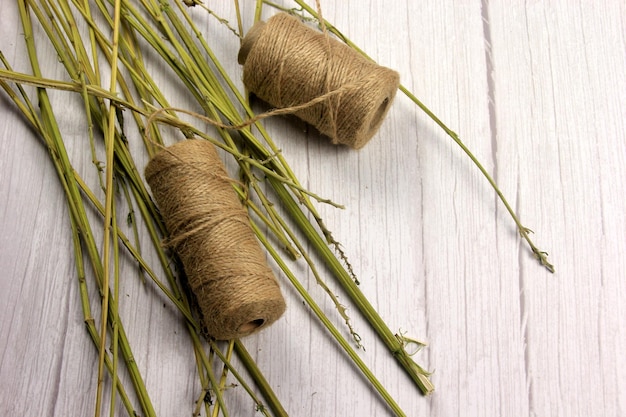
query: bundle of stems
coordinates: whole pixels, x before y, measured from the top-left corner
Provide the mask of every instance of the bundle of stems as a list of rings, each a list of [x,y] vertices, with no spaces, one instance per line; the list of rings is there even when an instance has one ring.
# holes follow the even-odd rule
[[[221,138],[217,140],[178,118],[145,66],[140,45],[149,45],[166,62],[197,101],[208,118],[236,125],[253,116],[252,111],[196,28],[183,3],[175,2],[170,6],[146,0],[137,5],[124,1],[94,3],[75,1],[23,1],[18,3],[33,75],[15,73],[3,56],[2,86],[41,138],[49,152],[66,195],[69,209],[79,287],[87,329],[99,353],[98,385],[95,408],[97,416],[102,408],[105,368],[112,379],[111,414],[118,399],[132,416],[135,412],[126,387],[119,375],[120,359],[127,369],[143,415],[155,415],[154,409],[137,365],[119,311],[119,279],[120,243],[184,316],[193,344],[202,389],[196,412],[205,407],[207,413],[229,415],[222,395],[226,378],[218,378],[214,371],[216,359],[238,380],[264,414],[285,415],[285,411],[240,341],[231,341],[224,352],[210,339],[208,355],[187,298],[160,243],[166,231],[136,166],[121,110],[129,109],[138,131],[143,133],[146,154],[151,155],[163,144],[160,131],[153,122],[156,109],[165,109],[159,120],[179,127],[185,136],[201,136],[233,155],[240,167],[242,182],[237,189],[257,221],[252,223],[257,236],[314,313],[397,415],[405,414],[356,353],[354,347],[324,313],[291,271],[276,247],[286,248],[289,257],[302,255],[321,284],[325,287],[349,326],[346,312],[323,282],[313,262],[287,221],[281,217],[263,190],[255,173],[261,172],[305,236],[318,248],[333,272],[354,285],[354,277],[327,245],[335,244],[310,199],[327,202],[303,188],[261,124],[237,132],[221,127],[216,129]],[[104,193],[103,202],[73,167],[47,89],[69,90],[78,93],[83,100],[93,161]],[[43,77],[38,58],[41,41],[34,36],[33,17],[48,37],[71,81],[50,80]],[[163,268],[159,273],[146,262],[139,247],[137,223],[140,216]],[[116,197],[119,188],[130,207],[137,207],[139,217],[132,210],[134,242],[123,232],[118,220]],[[267,408],[230,362],[234,350],[267,401]],[[93,274],[97,292],[101,295],[101,320],[97,323],[90,304],[89,269]],[[99,214],[104,242],[101,251],[94,231],[97,227],[87,214],[91,205]],[[383,326],[391,337],[395,338],[357,288],[356,296],[377,320],[374,326]],[[103,167],[96,156],[97,140],[102,137],[106,159]],[[28,95],[22,84],[37,86],[35,100]],[[110,72],[110,88],[102,87],[102,73]],[[204,398],[212,392],[216,400],[213,410]],[[311,225],[301,206],[316,220]],[[396,339],[399,349],[394,353],[402,355],[402,342]],[[79,28],[86,26],[87,36],[81,35]],[[111,353],[105,348],[110,337]],[[263,229],[271,232],[271,238],[267,238]],[[109,25],[102,29],[102,20]],[[14,88],[8,80],[18,83]]]
[[[175,264],[160,244],[167,232],[135,164],[137,137],[142,137],[145,155],[151,156],[165,144],[159,123],[174,126],[182,137],[202,137],[232,156],[239,168],[240,182],[233,185],[251,214],[251,223],[258,238],[290,283],[395,415],[406,415],[356,352],[361,342],[340,302],[325,283],[306,247],[308,242],[389,351],[425,395],[433,391],[428,372],[414,362],[406,347],[415,341],[391,331],[361,291],[349,263],[315,208],[315,203],[336,204],[304,189],[261,123],[256,120],[244,94],[239,91],[196,26],[187,8],[197,1],[121,0],[18,0],[19,8],[32,75],[15,72],[2,54],[0,84],[39,136],[48,150],[67,199],[77,272],[85,323],[99,355],[98,384],[94,414],[101,414],[106,376],[111,379],[110,408],[112,416],[119,400],[130,416],[137,413],[119,371],[120,359],[128,372],[142,415],[156,415],[132,351],[119,310],[119,267],[121,250],[128,252],[141,269],[181,313],[192,342],[201,389],[194,414],[229,416],[224,394],[227,373],[231,373],[264,415],[287,415],[283,407],[241,341],[235,340],[223,346],[202,337],[189,298],[175,272]],[[72,165],[48,92],[49,88],[77,93],[83,102],[91,154],[102,190],[92,190]],[[209,121],[218,137],[211,136],[181,116],[192,111],[173,108],[158,86],[143,57],[146,48],[157,55],[192,96],[204,115],[196,118]],[[351,335],[352,342],[333,324],[289,267],[288,260],[302,258],[336,306]],[[40,68],[38,54],[42,41],[34,36],[34,21],[46,33],[70,81],[46,79]],[[146,230],[160,264],[158,271],[146,261],[139,246],[139,225]],[[120,194],[129,208],[132,237],[128,238],[118,216]],[[230,361],[235,353],[264,399]],[[101,299],[100,322],[96,322],[90,303],[95,290]],[[137,134],[132,138],[122,111],[129,110]],[[544,265],[544,253],[536,249],[519,223],[520,230]],[[446,132],[477,162],[452,131],[439,122]],[[318,16],[315,10],[300,0],[295,2],[313,17]],[[402,90],[437,121],[436,117],[402,86]],[[235,1],[239,33],[243,33],[239,4]],[[324,23],[329,30],[357,49],[330,24]],[[98,162],[97,147],[104,146],[105,163]],[[254,17],[259,20],[264,2],[258,0]],[[95,221],[86,214],[94,208],[101,217]],[[35,98],[28,94],[25,85],[35,86]],[[110,75],[109,87],[103,87],[103,73]],[[102,230],[102,251],[94,231]],[[276,208],[278,204],[288,215],[284,219]],[[214,405],[204,399],[211,394],[215,399]],[[223,367],[219,378],[216,373],[217,366]],[[112,347],[106,350],[107,339]]]

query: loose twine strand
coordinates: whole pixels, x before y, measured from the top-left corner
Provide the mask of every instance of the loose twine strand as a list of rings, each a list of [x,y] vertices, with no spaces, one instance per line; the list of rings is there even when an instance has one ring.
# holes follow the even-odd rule
[[[278,284],[255,237],[250,225],[248,216],[232,186],[232,181],[229,177],[214,146],[205,140],[186,140],[158,152],[147,165],[145,175],[162,216],[169,234],[165,244],[174,250],[181,260],[190,290],[195,296],[205,334],[219,340],[226,340],[242,337],[269,325],[281,316],[285,309],[285,303]]]

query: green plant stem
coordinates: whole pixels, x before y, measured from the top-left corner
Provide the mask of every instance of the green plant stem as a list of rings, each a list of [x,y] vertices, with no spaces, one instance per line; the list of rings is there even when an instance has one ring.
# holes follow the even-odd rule
[[[237,339],[234,342],[234,349],[241,362],[245,364],[246,368],[269,406],[276,417],[287,417],[288,415],[269,383],[259,369],[256,363],[247,350],[241,340]]]
[[[74,246],[75,259],[81,297],[81,302],[83,310],[84,320],[85,324],[93,342],[96,347],[100,347],[99,335],[91,311],[84,267],[82,261],[82,252],[81,243],[77,227],[73,219],[71,221]],[[121,400],[130,416],[136,413],[131,404],[123,385],[120,380],[118,373],[114,370],[115,366],[107,354],[105,357],[105,365],[112,376],[114,382],[113,386],[116,388],[120,395]]]
[[[226,384],[228,373],[228,367],[225,365],[223,365],[218,387],[216,388],[222,392],[226,389]],[[227,347],[227,351],[224,356],[226,361],[230,362],[232,355],[234,347],[234,340],[229,340]],[[213,410],[212,417],[218,417],[220,409],[218,404]]]
[[[262,16],[262,12],[263,2],[262,0],[256,0],[255,10],[254,17],[254,23],[256,23],[260,21]],[[241,34],[242,34],[243,37],[243,31]]]
[[[109,108],[107,128],[104,133],[105,138],[106,158],[105,174],[106,172],[105,193],[104,235],[103,250],[103,288],[100,355],[98,365],[98,383],[96,396],[95,417],[99,417],[103,389],[105,345],[109,320],[109,288],[111,275],[110,270],[110,260],[111,240],[116,241],[116,227],[112,227],[114,206],[113,193],[114,195],[113,185],[115,137],[115,108],[112,104]],[[112,95],[116,95],[118,46],[120,15],[120,0],[116,0],[114,7],[113,52],[113,58],[111,68],[111,79],[109,91]],[[114,359],[114,372],[118,368]]]
[[[399,89],[403,93],[412,101],[450,137],[463,151],[477,167],[492,187],[514,221],[520,234],[528,244],[534,256],[539,260],[540,264],[554,274],[555,268],[547,259],[547,252],[539,250],[530,238],[529,233],[530,230],[521,224],[521,222],[492,177],[465,144],[460,139],[458,135],[445,124],[425,105],[412,93],[405,86],[400,85]],[[373,61],[365,52],[352,42],[330,23],[324,20],[325,28],[338,37],[349,46],[365,57]],[[317,19],[319,18],[317,12],[302,0],[294,0],[301,8],[305,10],[312,16]]]
[[[148,117],[151,113],[147,111],[115,96],[111,95],[108,91],[98,86],[91,84],[82,84],[79,82],[70,82],[48,79],[50,78],[38,77],[13,71],[0,69],[0,79],[26,85],[43,88],[80,93],[84,91],[91,97],[95,97],[109,100],[124,108],[126,108]]]
[[[119,352],[119,323],[120,319],[117,304],[117,302],[113,302],[111,306],[111,315],[109,319],[109,324],[111,328],[112,338],[111,344],[112,346],[113,368],[111,372],[111,376],[114,381],[118,378]],[[112,231],[113,259],[114,264],[113,268],[113,300],[119,300],[119,244],[116,238],[116,233],[117,227],[115,226]],[[110,398],[110,417],[114,417],[116,409],[117,392],[112,383]],[[111,221],[113,225],[117,225],[117,211],[113,205]]]

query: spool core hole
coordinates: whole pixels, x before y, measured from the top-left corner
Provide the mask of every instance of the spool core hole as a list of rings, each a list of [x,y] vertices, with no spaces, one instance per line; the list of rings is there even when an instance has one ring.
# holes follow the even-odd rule
[[[249,333],[257,329],[263,325],[265,321],[264,319],[257,319],[250,321],[247,323],[242,324],[239,329],[240,332],[245,333]]]
[[[376,111],[371,121],[370,126],[370,130],[375,129],[377,128],[383,117],[386,111],[389,104],[389,99],[387,96],[380,105]]]

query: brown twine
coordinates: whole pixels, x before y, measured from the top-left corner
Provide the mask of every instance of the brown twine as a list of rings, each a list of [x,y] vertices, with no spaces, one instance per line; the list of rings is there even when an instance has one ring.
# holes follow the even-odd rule
[[[239,63],[243,65],[243,81],[249,91],[270,105],[290,111],[315,127],[323,134],[330,137],[335,144],[340,143],[358,149],[364,146],[378,130],[396,94],[399,84],[399,76],[397,72],[374,63],[339,41],[308,27],[296,18],[286,13],[279,13],[267,21],[255,24],[244,38],[239,54]],[[318,102],[313,102],[318,97],[326,97]]]
[[[206,334],[219,340],[226,340],[242,337],[269,325],[281,316],[285,309],[285,303],[278,284],[253,233],[248,216],[232,186],[232,181],[229,177],[214,146],[205,140],[186,140],[158,152],[147,165],[145,174],[170,236],[167,243],[181,259],[190,289],[196,297],[203,327]]]

